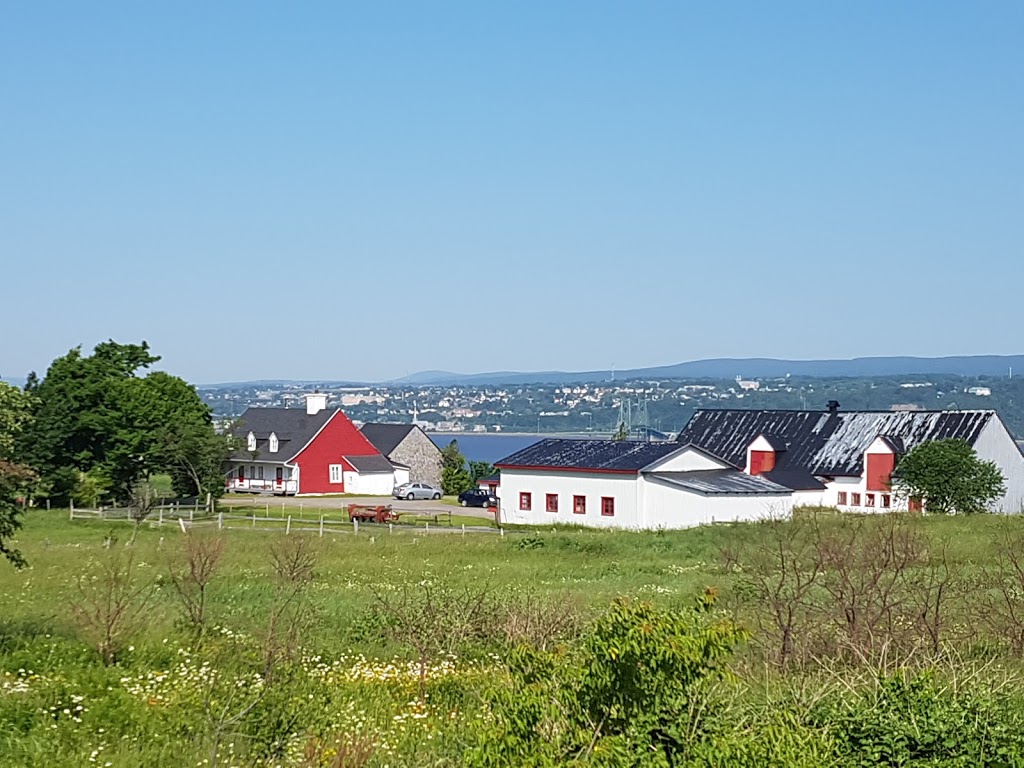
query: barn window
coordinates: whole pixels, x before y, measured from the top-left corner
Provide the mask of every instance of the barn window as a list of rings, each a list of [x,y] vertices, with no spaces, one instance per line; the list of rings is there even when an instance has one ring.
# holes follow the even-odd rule
[[[861,493],[851,493],[851,506],[861,506]]]
[[[847,492],[838,492],[837,499],[837,505],[844,506],[847,504]]]
[[[874,493],[867,493],[865,496],[865,507],[874,507],[875,505],[876,497]]]
[[[336,465],[329,465],[330,481],[332,483],[343,483],[343,465],[334,464]]]
[[[575,514],[585,514],[586,510],[586,496],[576,495],[573,498],[573,510]]]
[[[891,496],[888,494],[881,494],[881,508],[891,508]]]
[[[602,497],[601,502],[601,512],[602,516],[614,516],[615,504],[614,498],[610,497]]]
[[[532,493],[526,492],[521,492],[519,495],[519,509],[522,511],[530,511],[532,508]]]
[[[546,494],[546,512],[557,513],[558,511],[558,494]]]

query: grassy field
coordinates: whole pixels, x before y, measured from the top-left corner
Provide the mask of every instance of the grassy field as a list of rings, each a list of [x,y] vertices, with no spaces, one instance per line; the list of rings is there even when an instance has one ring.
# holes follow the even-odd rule
[[[282,530],[232,530],[224,533],[224,551],[205,596],[208,631],[200,643],[183,618],[182,603],[168,574],[183,562],[183,534],[174,526],[141,526],[134,546],[126,547],[132,527],[124,523],[68,520],[66,512],[30,512],[16,543],[30,564],[24,571],[0,566],[0,766],[259,765],[333,766],[459,765],[487,715],[486,692],[503,680],[499,662],[506,628],[571,616],[584,623],[621,597],[645,600],[667,609],[688,606],[710,587],[719,595],[719,609],[738,618],[756,633],[735,667],[747,680],[743,701],[763,700],[765,680],[759,654],[750,574],[734,562],[736,552],[765,551],[766,529],[758,525],[721,525],[684,531],[635,533],[569,529],[550,529],[459,535],[402,526],[328,535],[292,534],[310,544],[316,564],[290,603],[272,554],[285,538]],[[969,623],[964,586],[997,557],[998,542],[1024,533],[1024,518],[979,517],[924,520],[915,524],[928,538],[928,557],[959,574],[952,622]],[[126,621],[111,665],[101,663],[94,620],[97,602],[147,588],[134,621]],[[485,595],[494,602],[493,626],[469,635],[451,617]],[[1000,678],[1013,675],[1018,660],[986,640],[977,642],[979,664],[998,656]],[[271,635],[283,638],[286,618],[294,632],[274,647],[283,661],[270,687],[266,659]],[[102,568],[115,561],[125,572],[112,587]],[[529,626],[521,637],[538,637]]]

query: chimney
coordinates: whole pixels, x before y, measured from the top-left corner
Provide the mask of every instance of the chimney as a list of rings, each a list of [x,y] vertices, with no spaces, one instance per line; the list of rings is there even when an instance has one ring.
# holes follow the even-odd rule
[[[306,404],[306,411],[307,415],[314,415],[327,408],[328,395],[317,390],[315,392],[304,396]]]
[[[840,405],[839,401],[834,400],[830,400],[827,404],[827,410],[831,415],[835,415],[839,411]]]

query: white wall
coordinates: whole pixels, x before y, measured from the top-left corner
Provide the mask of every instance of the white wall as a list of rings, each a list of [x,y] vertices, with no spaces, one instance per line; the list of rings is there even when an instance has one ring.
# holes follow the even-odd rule
[[[544,525],[561,524],[634,529],[640,527],[637,511],[637,476],[632,474],[549,472],[506,469],[501,471],[500,519],[510,524]],[[615,515],[607,518],[601,514],[601,497],[615,498]],[[551,493],[559,494],[559,509],[557,513],[546,512],[546,495]],[[573,512],[573,495],[586,496],[586,513],[581,515]],[[521,492],[532,493],[532,510],[523,512],[519,509]]]
[[[644,517],[642,527],[652,529],[660,528],[675,529],[720,522],[749,521],[764,519],[769,516],[787,516],[791,514],[793,503],[792,496],[704,495],[681,488],[652,476],[644,475],[642,482],[643,513]]]
[[[343,471],[344,486],[343,491],[346,493],[366,495],[377,495],[390,496],[394,486],[394,473],[364,473]]]
[[[410,482],[410,470],[396,467],[394,471],[393,479],[394,486],[402,485]],[[392,489],[389,489],[389,494]]]
[[[999,417],[993,417],[983,430],[974,446],[978,455],[982,460],[994,462],[1003,474],[1006,487],[1006,495],[994,504],[994,509],[1008,513],[1024,513],[1024,457]]]
[[[666,472],[671,471],[687,471],[710,470],[728,468],[728,464],[707,455],[701,451],[689,447],[677,453],[673,453],[661,460],[650,465],[646,469],[650,471]]]

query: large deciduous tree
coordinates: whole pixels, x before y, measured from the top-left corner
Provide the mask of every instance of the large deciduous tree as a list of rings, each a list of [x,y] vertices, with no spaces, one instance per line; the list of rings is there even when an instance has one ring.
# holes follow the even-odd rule
[[[220,462],[226,454],[226,439],[216,434],[209,409],[190,385],[178,378],[159,371],[140,377],[139,372],[159,361],[146,344],[120,344],[109,340],[96,346],[91,356],[84,356],[78,347],[53,361],[45,377],[34,385],[35,421],[24,437],[25,452],[49,486],[50,492],[57,500],[72,497],[80,487],[100,486],[119,499],[128,501],[139,481],[155,472],[170,472],[180,493],[216,492],[220,487]]]
[[[966,514],[988,511],[994,501],[1006,493],[1005,481],[1001,472],[993,462],[981,460],[971,445],[962,440],[950,439],[925,442],[915,447],[900,460],[893,475],[893,489],[900,497],[919,500],[927,512],[945,514],[955,513]]]

